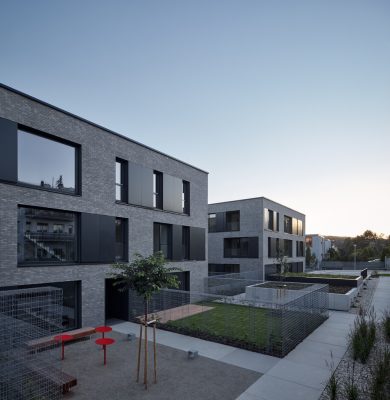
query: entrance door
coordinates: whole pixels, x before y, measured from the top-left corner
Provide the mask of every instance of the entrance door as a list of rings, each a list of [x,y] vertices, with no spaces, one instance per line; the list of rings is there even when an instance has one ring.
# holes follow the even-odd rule
[[[115,318],[127,321],[129,320],[129,300],[128,291],[120,292],[117,287],[113,285],[115,279],[105,279],[105,316],[106,320]]]

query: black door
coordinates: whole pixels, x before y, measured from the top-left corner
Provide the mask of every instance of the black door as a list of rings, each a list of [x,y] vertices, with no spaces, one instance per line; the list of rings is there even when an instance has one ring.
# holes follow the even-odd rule
[[[106,279],[105,284],[105,316],[106,320],[115,318],[127,321],[129,320],[129,300],[128,291],[120,292],[117,287],[113,285],[115,279]]]

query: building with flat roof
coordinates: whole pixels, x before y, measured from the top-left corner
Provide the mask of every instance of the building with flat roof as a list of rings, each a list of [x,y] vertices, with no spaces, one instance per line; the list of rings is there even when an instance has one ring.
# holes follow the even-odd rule
[[[269,274],[275,273],[281,256],[286,256],[290,271],[299,272],[304,270],[304,261],[305,215],[264,197],[255,198],[209,204],[208,225],[209,232],[208,239],[208,257],[209,275],[243,272],[257,272],[260,279],[266,279]]]
[[[183,270],[178,273],[182,290],[203,290],[203,278],[207,276],[207,207],[208,173],[202,170],[9,87],[0,84],[0,270],[1,276],[0,289],[46,286],[62,287],[64,296],[63,325],[66,330],[88,325],[100,325],[111,317],[127,319],[129,304],[125,297],[114,289],[109,275],[110,265],[116,261],[130,261],[135,253],[149,255],[156,251],[163,251],[167,259]]]
[[[318,234],[307,234],[305,238],[306,246],[308,248],[310,248],[310,252],[311,256],[315,256],[316,262],[314,266],[318,268],[322,261],[326,259],[326,255],[329,250],[332,246],[331,240],[325,237]]]

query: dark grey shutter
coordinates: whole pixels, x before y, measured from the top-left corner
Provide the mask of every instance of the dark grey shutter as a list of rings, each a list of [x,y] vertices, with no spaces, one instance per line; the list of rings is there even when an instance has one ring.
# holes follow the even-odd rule
[[[136,164],[129,162],[128,165],[128,174],[129,182],[128,187],[129,193],[128,197],[130,205],[131,204],[139,205],[147,207],[153,207],[153,170],[149,168]]]
[[[163,174],[163,209],[166,210],[181,213],[183,212],[182,204],[183,182],[181,179],[171,176],[167,174]]]
[[[6,181],[16,183],[18,178],[17,175],[17,123],[0,117],[0,179]]]
[[[203,228],[194,227],[190,227],[190,259],[193,260],[205,260],[205,229]]]
[[[182,226],[180,225],[172,225],[172,260],[178,261],[183,259],[182,248]]]
[[[115,217],[105,216],[96,214],[82,213],[80,217],[80,238],[81,258],[81,262],[88,263],[110,263],[115,261]]]
[[[258,258],[259,256],[259,238],[257,237],[249,237],[248,240],[248,258]]]
[[[216,215],[216,232],[224,232],[226,229],[226,213],[224,212],[217,212]]]

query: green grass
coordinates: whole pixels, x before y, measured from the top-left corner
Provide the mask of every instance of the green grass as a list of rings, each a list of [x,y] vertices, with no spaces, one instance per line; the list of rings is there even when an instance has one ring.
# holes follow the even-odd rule
[[[183,318],[183,319],[168,322],[169,326],[183,329],[188,332],[198,333],[215,338],[244,342],[260,348],[269,345],[269,334],[272,334],[276,346],[279,339],[280,331],[279,320],[269,317],[265,309],[246,306],[209,302],[201,305],[213,307],[213,309],[202,313]]]

